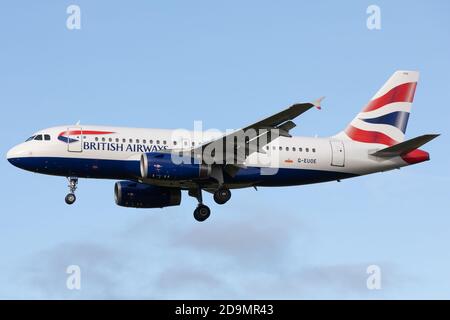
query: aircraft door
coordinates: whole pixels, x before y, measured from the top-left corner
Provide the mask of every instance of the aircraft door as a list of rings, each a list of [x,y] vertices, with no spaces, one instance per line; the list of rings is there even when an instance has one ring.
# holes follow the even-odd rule
[[[80,127],[72,127],[67,129],[67,139],[68,151],[71,152],[82,152],[82,143],[83,139],[82,132],[82,128]]]
[[[331,165],[334,166],[344,167],[345,163],[345,151],[343,142],[339,140],[330,140],[332,155],[331,161]]]

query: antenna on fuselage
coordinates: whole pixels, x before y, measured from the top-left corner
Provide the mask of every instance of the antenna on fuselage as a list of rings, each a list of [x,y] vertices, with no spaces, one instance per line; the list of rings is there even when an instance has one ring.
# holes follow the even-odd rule
[[[79,126],[80,124],[80,120],[78,120],[76,124],[76,126]]]

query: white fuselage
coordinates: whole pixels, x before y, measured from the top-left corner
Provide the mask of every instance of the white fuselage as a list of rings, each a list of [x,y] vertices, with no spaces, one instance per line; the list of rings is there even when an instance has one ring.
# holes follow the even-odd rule
[[[135,174],[128,176],[118,172],[128,164],[137,164],[144,153],[196,147],[217,137],[217,133],[184,131],[181,137],[178,130],[132,128],[97,126],[72,126],[68,125],[41,130],[33,135],[42,135],[42,140],[31,140],[20,144],[10,150],[7,159],[19,159],[15,165],[31,171],[47,174],[99,178],[142,180],[135,168]],[[337,180],[349,177],[390,170],[408,165],[401,157],[382,159],[368,155],[386,146],[375,144],[369,144],[333,138],[287,137],[280,137],[263,147],[265,153],[257,152],[250,155],[244,163],[245,167],[240,170],[235,179],[228,179],[226,182],[230,188],[257,185],[283,186]],[[181,186],[174,182],[151,180],[150,183],[161,185]],[[254,173],[245,174],[248,170],[261,169],[257,178]],[[296,170],[307,172],[307,175],[297,174]],[[49,140],[44,139],[45,134],[49,136]],[[315,173],[322,176],[314,178]],[[63,134],[68,132],[73,134]]]

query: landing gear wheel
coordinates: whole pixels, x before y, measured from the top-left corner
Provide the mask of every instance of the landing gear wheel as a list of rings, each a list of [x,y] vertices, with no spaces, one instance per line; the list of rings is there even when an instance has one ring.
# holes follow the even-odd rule
[[[215,192],[213,197],[215,202],[218,204],[225,204],[231,197],[231,193],[229,189],[225,188],[221,188],[216,191]]]
[[[202,204],[198,204],[200,205],[194,210],[194,217],[197,221],[201,222],[206,220],[210,215],[210,210],[208,206]]]
[[[76,201],[76,197],[75,194],[71,193],[70,193],[66,195],[65,200],[66,204],[70,205],[74,203]]]
[[[74,203],[76,200],[75,192],[77,188],[78,180],[78,178],[74,177],[68,177],[69,186],[68,184],[69,189],[69,193],[66,195],[65,200],[66,204],[70,205]]]

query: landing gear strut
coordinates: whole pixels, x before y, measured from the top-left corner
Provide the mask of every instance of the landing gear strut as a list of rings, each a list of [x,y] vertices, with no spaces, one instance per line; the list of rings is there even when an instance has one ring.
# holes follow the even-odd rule
[[[231,197],[231,193],[229,189],[222,187],[220,188],[214,192],[214,197],[213,195],[214,201],[218,204],[225,204]]]
[[[76,200],[75,192],[77,188],[78,178],[72,177],[68,177],[69,185],[68,184],[69,189],[69,193],[66,195],[65,200],[66,204],[70,205],[74,203]]]
[[[209,207],[203,204],[202,197],[202,191],[200,187],[199,188],[191,190],[189,190],[189,195],[197,198],[198,202],[198,205],[193,214],[195,219],[200,222],[204,221],[209,217],[211,212]]]

